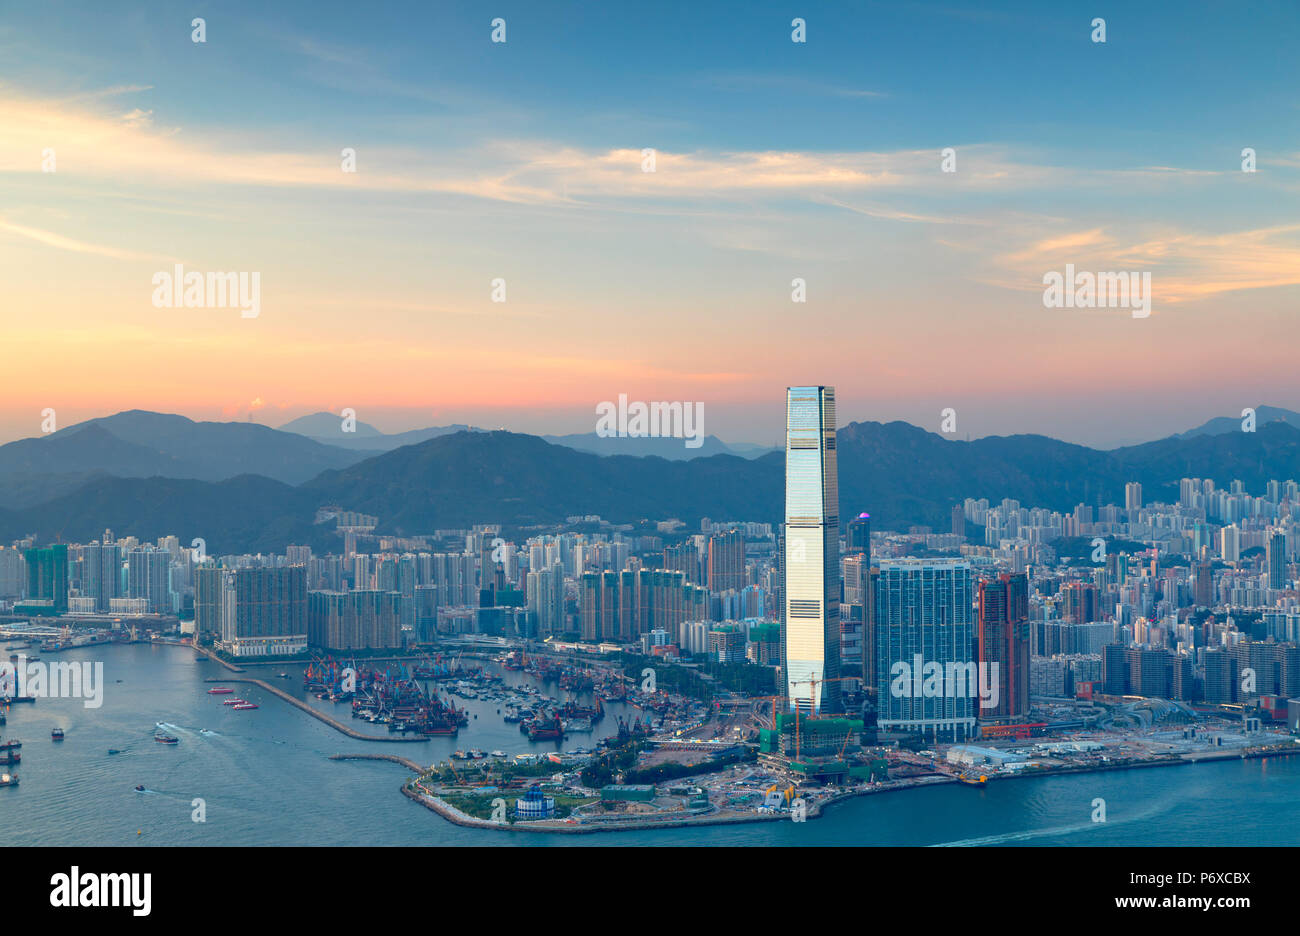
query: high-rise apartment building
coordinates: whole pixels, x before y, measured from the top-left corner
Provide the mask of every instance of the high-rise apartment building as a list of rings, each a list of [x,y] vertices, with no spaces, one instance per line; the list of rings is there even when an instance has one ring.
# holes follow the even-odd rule
[[[708,543],[708,570],[707,583],[710,591],[719,592],[730,590],[739,591],[745,587],[745,539],[742,531],[734,529],[723,533],[716,533],[710,536]]]
[[[961,741],[973,736],[980,699],[975,652],[971,567],[965,560],[883,560],[876,583],[874,664],[879,728],[886,730],[916,732],[936,740]]]
[[[979,707],[978,716],[983,721],[1016,721],[1025,719],[1029,712],[1030,655],[1030,631],[1028,617],[1028,580],[1025,573],[1005,574],[979,583],[977,650],[979,667],[988,674],[982,677],[988,684],[997,686],[996,704]]]

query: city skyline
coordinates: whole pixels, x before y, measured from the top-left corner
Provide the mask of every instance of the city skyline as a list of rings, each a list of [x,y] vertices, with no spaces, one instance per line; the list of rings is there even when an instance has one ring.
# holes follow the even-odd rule
[[[45,7],[9,11],[0,38],[9,68],[0,98],[7,143],[0,155],[0,272],[12,289],[0,439],[33,436],[42,409],[56,408],[63,424],[136,407],[279,424],[298,414],[349,407],[387,431],[453,422],[554,433],[591,431],[596,403],[618,397],[705,401],[710,433],[765,445],[781,436],[764,388],[813,378],[837,385],[845,419],[902,419],[930,429],[947,406],[959,412],[959,437],[1031,432],[1102,447],[1160,437],[1261,402],[1286,406],[1300,390],[1287,358],[1300,264],[1300,231],[1287,209],[1300,185],[1293,68],[1280,51],[1298,38],[1295,18],[1274,4],[1234,17],[1208,4],[1162,12],[1009,4],[996,11],[956,11],[937,4],[754,6],[746,14],[659,5],[655,12],[503,4],[509,41],[492,44],[490,16],[464,10],[373,12],[363,19],[344,3],[207,10],[205,42],[192,42],[190,18],[158,3],[65,16]],[[1042,277],[1072,264],[1083,270],[1143,270],[1152,274],[1152,315],[1044,307]],[[260,273],[261,311],[157,308],[151,278],[179,263],[192,270]],[[769,336],[807,321],[809,341],[787,348]],[[791,42],[793,15],[806,19],[807,43]],[[1091,40],[1096,15],[1107,15],[1106,43]],[[794,279],[806,281],[806,303],[791,302]],[[493,280],[506,280],[506,302],[492,302]],[[356,173],[343,172],[344,149],[355,150]],[[1256,172],[1243,172],[1243,149],[1255,152]],[[655,172],[643,172],[644,149],[655,149]]]

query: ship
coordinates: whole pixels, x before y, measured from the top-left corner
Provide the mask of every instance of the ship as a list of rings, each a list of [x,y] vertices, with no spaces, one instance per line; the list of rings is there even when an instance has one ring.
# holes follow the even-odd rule
[[[57,727],[51,730],[51,738],[55,741],[60,741],[64,739],[64,729]]]
[[[162,734],[157,734],[154,739],[158,742],[165,744],[174,745],[179,743],[179,739],[173,736]]]
[[[236,706],[242,704],[247,700],[238,699],[236,698],[223,701],[222,705],[229,706]]]
[[[0,775],[0,786],[16,786],[19,782],[19,778],[15,775],[5,773]]]
[[[536,719],[526,723],[526,732],[530,740],[549,740],[562,738],[564,728],[562,720],[557,716],[553,716],[547,719]]]
[[[0,764],[7,765],[17,764],[21,762],[21,754],[14,750],[9,750],[4,753],[4,755],[0,756]]]
[[[22,742],[17,740],[12,740],[5,742],[0,742],[0,751],[7,750],[14,750],[22,747]]]
[[[258,709],[260,705],[250,702],[242,702],[233,706],[233,710],[243,710]]]

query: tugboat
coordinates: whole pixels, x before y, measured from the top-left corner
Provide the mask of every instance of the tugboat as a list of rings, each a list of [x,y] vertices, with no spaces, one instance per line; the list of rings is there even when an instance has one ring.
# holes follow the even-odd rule
[[[17,786],[19,782],[19,778],[15,775],[5,773],[0,775],[0,786]]]
[[[64,729],[57,727],[51,730],[51,737],[53,741],[62,741],[64,738]]]

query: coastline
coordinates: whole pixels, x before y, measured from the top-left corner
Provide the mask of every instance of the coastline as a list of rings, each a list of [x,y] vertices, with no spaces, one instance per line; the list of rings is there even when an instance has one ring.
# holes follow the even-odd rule
[[[607,822],[558,824],[532,822],[500,823],[469,816],[436,795],[421,788],[418,792],[410,788],[419,782],[402,784],[401,793],[455,825],[501,832],[522,832],[564,834],[593,834],[603,832],[647,831],[672,828],[782,821],[791,821],[786,813],[763,813],[720,815],[711,807],[712,812],[671,818],[638,820],[612,819]],[[1229,760],[1249,760],[1300,754],[1300,744],[1293,748],[1184,755],[1122,764],[1086,765],[995,776],[989,780],[1044,779],[1054,776],[1117,771],[1133,769],[1218,763]],[[957,783],[955,777],[932,777],[920,782],[843,791],[808,805],[808,819],[820,818],[829,807],[858,797],[906,791],[924,787]],[[419,765],[390,755],[335,755],[334,759],[380,759],[396,761],[410,767]]]

